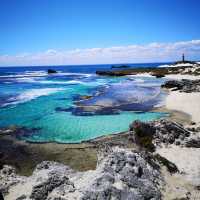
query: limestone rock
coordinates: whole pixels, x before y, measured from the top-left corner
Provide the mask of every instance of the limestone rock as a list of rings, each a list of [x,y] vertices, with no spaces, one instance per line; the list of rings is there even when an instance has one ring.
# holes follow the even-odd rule
[[[152,138],[152,141],[154,145],[159,145],[163,143],[166,144],[175,144],[180,145],[181,141],[184,142],[186,138],[188,138],[190,135],[190,131],[189,131],[186,129],[180,124],[164,119],[163,120],[159,120],[151,122],[143,122],[137,121],[133,122],[130,126],[130,131],[134,131],[136,136],[136,140],[138,140],[138,137],[145,138],[143,137],[147,137]]]
[[[72,170],[67,166],[53,162],[43,162],[37,166],[33,173],[33,175],[29,177],[19,177],[9,168],[4,168],[0,173],[6,175],[1,177],[4,182],[8,176],[10,177],[13,173],[13,182],[9,186],[10,192],[8,195],[14,196],[19,200],[25,199],[40,200],[46,199],[49,200],[71,200],[75,199],[88,200],[96,199],[100,200],[115,199],[123,200],[130,199],[138,199],[136,200],[151,199],[157,200],[161,199],[161,194],[160,189],[163,182],[158,166],[150,154],[147,157],[147,153],[139,152],[125,149],[115,148],[110,153],[99,162],[96,170],[84,172],[76,172]]]
[[[181,80],[170,80],[164,83],[161,87],[175,90],[178,90],[182,92],[188,92],[186,93],[195,92],[200,92],[200,80],[191,80],[183,79]]]

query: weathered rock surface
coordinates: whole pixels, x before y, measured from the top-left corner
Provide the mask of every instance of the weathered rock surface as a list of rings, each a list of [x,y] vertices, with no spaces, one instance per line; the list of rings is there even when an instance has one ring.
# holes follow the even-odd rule
[[[140,153],[125,149],[114,148],[111,153],[110,153],[101,160],[100,160],[96,170],[84,172],[76,172],[64,165],[53,162],[44,162],[37,166],[31,177],[18,177],[11,169],[12,173],[8,173],[10,167],[6,166],[0,171],[2,181],[1,188],[4,193],[9,192],[5,199],[26,199],[41,200],[45,199],[52,200],[58,199],[67,200],[79,199],[86,200],[100,200],[117,199],[121,200],[132,199],[141,200],[148,199],[157,200],[161,199],[161,194],[160,189],[162,180],[158,166],[152,158],[144,153]],[[8,180],[10,180],[8,186],[5,186]]]
[[[38,165],[30,177],[24,177],[16,175],[15,171],[12,167],[4,166],[0,171],[0,191],[5,196],[5,200],[11,200],[15,199],[20,200],[24,199],[29,200],[71,200],[75,199],[88,200],[108,200],[112,199],[123,200],[129,199],[142,200],[147,199],[158,200],[162,199],[162,192],[167,179],[161,170],[161,166],[165,166],[168,171],[171,175],[180,171],[174,163],[173,159],[169,160],[161,154],[149,153],[141,149],[139,151],[116,147],[111,147],[109,144],[109,148],[102,149],[98,156],[97,169],[84,172],[78,172],[73,170],[69,167],[60,163],[45,161]],[[156,148],[163,145],[166,148],[171,145],[178,148],[184,149],[176,145],[184,146],[184,148],[191,147],[199,148],[198,132],[189,131],[180,124],[172,122],[168,120],[159,120],[146,123],[138,121],[133,122],[130,126],[129,134],[133,135],[133,142],[135,142],[146,149],[147,146],[142,146],[145,142],[147,145],[149,141]]]
[[[10,187],[20,182],[23,182],[24,178],[17,175],[16,174],[15,169],[13,167],[6,165],[4,165],[2,169],[0,171],[0,192],[5,193],[3,194],[7,193]]]
[[[200,80],[191,80],[183,79],[179,81],[177,80],[170,80],[163,84],[162,87],[165,88],[169,89],[178,90],[182,92],[188,92],[186,93],[195,92],[200,92]]]
[[[41,128],[32,128],[30,129],[25,127],[15,126],[8,126],[10,127],[0,128],[0,136],[3,136],[10,135],[14,136],[18,138],[20,137],[32,135],[33,134]]]
[[[193,138],[192,138],[187,141],[186,142],[185,146],[188,147],[196,148],[200,148],[200,137],[195,139]]]
[[[155,146],[163,144],[163,143],[167,145],[168,144],[173,144],[177,145],[184,144],[185,139],[189,137],[191,132],[186,129],[180,124],[164,119],[162,120],[161,120],[150,122],[145,123],[145,122],[138,121],[134,121],[130,126],[130,131],[135,131],[137,137],[136,139],[136,143],[137,143],[138,138],[144,138],[148,137],[152,142]]]

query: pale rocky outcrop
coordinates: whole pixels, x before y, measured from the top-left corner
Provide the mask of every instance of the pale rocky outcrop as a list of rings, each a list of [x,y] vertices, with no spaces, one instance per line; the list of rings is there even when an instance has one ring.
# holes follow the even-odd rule
[[[142,153],[135,152],[131,150],[125,149],[114,148],[111,153],[100,160],[96,170],[84,172],[76,172],[64,165],[53,162],[43,162],[37,166],[33,173],[33,175],[29,177],[19,177],[12,173],[3,174],[3,171],[8,170],[9,166],[6,166],[0,171],[2,182],[1,188],[4,193],[9,192],[5,199],[16,200],[22,199],[45,200],[45,199],[52,200],[58,199],[67,200],[80,199],[85,200],[96,199],[100,200],[115,199],[135,199],[139,200],[148,199],[152,199],[157,200],[161,199],[161,194],[160,190],[162,181],[158,166],[152,158]],[[8,187],[4,184],[8,180],[12,180]]]

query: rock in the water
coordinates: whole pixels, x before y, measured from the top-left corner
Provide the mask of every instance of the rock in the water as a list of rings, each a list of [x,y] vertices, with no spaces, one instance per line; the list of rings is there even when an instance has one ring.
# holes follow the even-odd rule
[[[48,69],[48,74],[52,74],[57,73],[57,71],[52,69]]]

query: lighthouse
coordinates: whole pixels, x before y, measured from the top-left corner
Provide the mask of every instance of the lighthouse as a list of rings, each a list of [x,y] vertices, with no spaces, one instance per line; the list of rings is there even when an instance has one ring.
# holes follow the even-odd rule
[[[184,64],[185,60],[185,56],[183,52],[182,57],[182,61]]]

